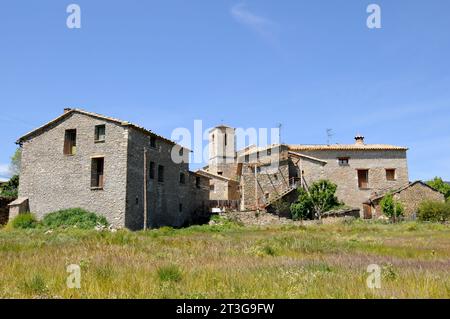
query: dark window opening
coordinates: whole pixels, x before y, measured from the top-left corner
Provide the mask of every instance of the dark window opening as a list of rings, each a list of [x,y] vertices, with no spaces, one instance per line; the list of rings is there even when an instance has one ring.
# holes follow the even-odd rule
[[[227,135],[225,132],[224,139],[224,144],[227,145]]]
[[[358,170],[358,187],[362,189],[367,189],[369,186],[369,170]]]
[[[183,207],[182,203],[179,203],[179,212],[182,212],[183,211]]]
[[[250,159],[250,156],[249,155],[245,155],[245,162],[248,163],[249,163]]]
[[[104,186],[104,158],[94,158],[92,159],[91,168],[91,187],[94,188],[103,188]]]
[[[155,177],[155,162],[150,161],[152,162],[150,162],[149,171],[149,175],[150,179],[154,179]]]
[[[396,170],[394,169],[386,169],[386,179],[389,181],[395,181],[396,179]]]
[[[67,155],[75,155],[76,153],[76,130],[74,129],[70,130],[66,130],[65,132],[64,149],[64,154]]]
[[[217,174],[221,176],[223,175],[223,172],[222,171],[218,171],[218,173]]]
[[[105,125],[99,125],[95,126],[95,142],[104,142],[105,140],[106,133],[106,129]]]
[[[158,167],[158,182],[164,182],[164,166],[160,165]]]
[[[181,172],[180,175],[180,181],[179,179],[180,184],[185,184],[185,174]]]
[[[201,181],[200,177],[196,177],[196,188],[200,188]]]
[[[271,156],[272,152],[272,150],[270,149],[267,150],[267,155],[270,156]]]
[[[155,148],[156,148],[156,138],[155,136],[151,136],[150,139],[150,147]]]
[[[349,164],[349,158],[345,157],[341,158],[338,158],[338,162],[340,166],[348,166]]]

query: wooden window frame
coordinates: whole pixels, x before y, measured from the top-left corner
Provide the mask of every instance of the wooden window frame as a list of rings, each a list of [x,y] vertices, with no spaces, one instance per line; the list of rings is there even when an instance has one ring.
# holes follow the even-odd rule
[[[104,124],[99,124],[101,125],[96,125],[95,128],[94,142],[97,143],[104,143],[106,140],[106,125]],[[104,138],[100,139],[99,129],[101,129],[102,127],[104,131],[103,133],[103,137]]]
[[[396,169],[392,168],[387,168],[386,170],[385,168],[386,180],[389,181],[396,181],[397,179],[397,174]],[[391,179],[388,173],[389,172],[393,172],[393,176]]]
[[[102,190],[104,189],[105,181],[105,176],[104,172],[105,168],[105,157],[103,156],[98,156],[94,157],[91,157],[91,189],[94,190]],[[99,165],[99,161],[101,161],[101,173],[100,175]]]
[[[358,187],[358,188],[362,190],[369,189],[370,189],[369,169],[357,169]],[[366,180],[364,185],[360,178],[360,173],[361,173],[364,172],[366,173]]]
[[[64,149],[63,151],[64,155],[69,156],[75,156],[77,152],[77,130],[75,129],[67,129],[66,131],[65,129],[64,144]]]

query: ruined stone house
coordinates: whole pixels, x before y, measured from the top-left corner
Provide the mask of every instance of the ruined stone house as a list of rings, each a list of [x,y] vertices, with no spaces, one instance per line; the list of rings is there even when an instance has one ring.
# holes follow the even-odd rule
[[[141,127],[128,122],[76,109],[66,109],[64,114],[20,138],[17,143],[22,147],[22,157],[20,177],[19,199],[11,209],[13,212],[22,210],[16,206],[28,204],[28,209],[40,218],[48,213],[63,209],[78,207],[101,214],[116,227],[124,227],[135,230],[144,228],[145,218],[147,227],[170,226],[181,226],[191,222],[200,215],[207,213],[209,196],[209,179],[205,176],[189,171],[188,150],[167,139]],[[172,153],[177,154],[177,160],[173,160]]]
[[[235,129],[225,126],[220,126],[210,131],[210,156],[209,165],[203,169],[215,175],[225,176],[239,183],[239,193],[241,209],[246,210],[264,209],[279,198],[296,198],[294,192],[297,187],[306,187],[321,179],[327,179],[338,185],[337,194],[338,198],[348,206],[359,208],[364,216],[363,209],[369,209],[363,204],[376,193],[383,191],[397,189],[408,184],[407,147],[381,144],[365,144],[363,136],[356,136],[354,144],[312,145],[294,145],[290,144],[274,145],[263,147],[249,147],[243,150],[237,151],[235,147]],[[229,192],[222,192],[222,198],[229,198]],[[217,183],[213,175],[210,183]]]

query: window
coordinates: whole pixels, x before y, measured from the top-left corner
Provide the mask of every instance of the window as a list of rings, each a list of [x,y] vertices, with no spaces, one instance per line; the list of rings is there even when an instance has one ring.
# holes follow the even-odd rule
[[[347,157],[341,157],[343,158],[338,158],[338,162],[340,166],[348,166],[349,164],[349,158]]]
[[[271,156],[272,152],[272,150],[271,149],[267,149],[267,156]]]
[[[99,125],[95,126],[95,142],[104,142],[105,140],[105,134],[106,130],[105,125]]]
[[[150,179],[154,179],[155,177],[155,162],[152,162],[151,160],[149,170],[149,175]]]
[[[216,185],[212,184],[210,186],[210,191],[214,191],[215,190],[215,186]]]
[[[150,147],[155,148],[156,148],[156,138],[155,136],[151,136],[150,139]]]
[[[396,179],[396,170],[394,169],[386,169],[386,179],[389,181],[395,181]]]
[[[218,171],[217,174],[221,176],[223,175],[223,172],[222,171]]]
[[[93,158],[91,164],[91,188],[103,188],[104,186],[104,158]]]
[[[65,131],[64,150],[64,154],[67,155],[75,155],[76,153],[76,130],[74,129],[72,130],[67,130]]]
[[[276,174],[274,174],[274,179],[277,180],[278,180],[278,175]]]
[[[180,174],[180,181],[179,179],[180,184],[185,184],[185,175],[182,171]]]
[[[358,170],[358,187],[362,189],[364,189],[368,188],[369,184],[369,170],[365,170],[367,169],[363,170]]]
[[[196,188],[200,188],[201,181],[200,177],[196,177]]]
[[[224,139],[224,144],[227,145],[227,135],[225,132]]]
[[[245,155],[245,162],[248,163],[249,163],[250,159],[250,156],[249,155]]]
[[[164,182],[164,166],[160,165],[158,167],[158,182]]]
[[[179,203],[179,212],[182,212],[183,211],[183,207],[182,203]]]

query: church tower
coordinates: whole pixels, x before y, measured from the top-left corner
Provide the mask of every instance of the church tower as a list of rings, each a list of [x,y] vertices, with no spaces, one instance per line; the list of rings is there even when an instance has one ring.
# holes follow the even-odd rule
[[[225,177],[234,178],[236,173],[234,170],[236,162],[236,148],[235,129],[231,127],[223,125],[220,125],[210,130],[209,135],[209,171],[212,173],[225,176]]]

